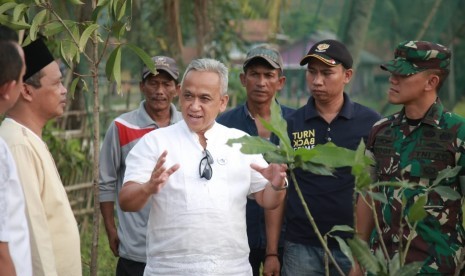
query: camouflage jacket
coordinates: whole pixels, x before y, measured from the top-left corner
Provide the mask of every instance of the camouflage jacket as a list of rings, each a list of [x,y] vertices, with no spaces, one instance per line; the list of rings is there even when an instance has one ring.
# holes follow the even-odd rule
[[[376,175],[379,181],[405,181],[419,183],[414,189],[405,189],[383,186],[379,191],[387,198],[387,203],[377,202],[377,212],[384,242],[391,257],[397,252],[401,243],[404,251],[408,235],[414,235],[407,254],[406,263],[417,261],[425,262],[420,273],[424,274],[429,273],[446,275],[453,274],[463,249],[465,233],[462,224],[462,213],[461,208],[464,192],[460,184],[465,176],[465,119],[452,113],[446,112],[438,98],[417,127],[409,127],[403,110],[382,120],[375,124],[370,134],[367,144],[367,153],[372,155],[376,162]],[[435,192],[426,190],[431,186],[441,170],[457,166],[462,166],[458,176],[444,179],[439,185],[448,186],[463,196],[458,200],[451,200],[441,196]],[[417,223],[416,232],[411,232],[407,223],[407,219],[411,205],[423,195],[427,195],[425,207],[426,217]],[[375,249],[380,246],[379,239],[375,237],[372,244]],[[401,208],[404,201],[405,209]]]

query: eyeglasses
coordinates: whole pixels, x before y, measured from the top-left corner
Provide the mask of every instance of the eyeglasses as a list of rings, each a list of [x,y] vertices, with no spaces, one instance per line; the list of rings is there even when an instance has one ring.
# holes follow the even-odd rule
[[[205,149],[205,156],[200,160],[199,169],[199,173],[200,177],[209,180],[212,178],[213,171],[212,170],[211,164],[215,163],[211,155],[208,150]]]

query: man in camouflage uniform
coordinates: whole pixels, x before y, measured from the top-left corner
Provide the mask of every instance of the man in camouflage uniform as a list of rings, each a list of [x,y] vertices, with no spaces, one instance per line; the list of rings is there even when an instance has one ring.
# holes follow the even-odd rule
[[[379,190],[387,199],[386,203],[376,201],[376,210],[382,234],[382,239],[391,258],[401,249],[405,250],[409,235],[413,237],[406,258],[406,263],[418,261],[423,263],[420,274],[450,275],[454,273],[462,253],[464,244],[464,233],[461,208],[465,184],[465,119],[445,110],[437,95],[438,91],[448,75],[448,70],[451,54],[448,48],[438,44],[422,41],[407,41],[398,45],[395,52],[395,59],[380,66],[390,73],[389,103],[404,105],[402,110],[377,122],[373,127],[367,143],[367,154],[373,157],[376,163],[374,178],[378,181],[405,181],[418,184],[413,189],[405,189],[389,186],[383,186]],[[439,183],[440,186],[449,187],[461,194],[461,199],[455,200],[445,197],[432,190],[428,192],[441,170],[457,166],[463,167],[457,176],[448,178]],[[358,223],[357,228],[362,238],[368,240],[374,225],[373,213],[360,198],[357,210]],[[408,226],[408,214],[413,204],[422,196],[426,196],[426,203],[424,207],[427,216],[417,223],[414,234],[412,228]],[[381,250],[380,238],[375,236],[373,244],[375,250]]]

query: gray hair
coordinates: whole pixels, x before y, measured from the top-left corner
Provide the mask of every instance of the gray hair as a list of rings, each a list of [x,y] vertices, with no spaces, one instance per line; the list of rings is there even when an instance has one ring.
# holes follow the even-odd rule
[[[198,59],[192,60],[190,64],[187,67],[185,71],[181,82],[181,86],[183,86],[184,80],[187,74],[191,71],[195,71],[212,72],[217,73],[220,78],[221,92],[222,96],[227,94],[228,86],[228,68],[222,63],[220,61],[208,58]]]
[[[37,89],[41,88],[41,79],[44,75],[42,71],[43,70],[39,70],[39,71],[35,73],[26,80],[23,82],[31,86]]]

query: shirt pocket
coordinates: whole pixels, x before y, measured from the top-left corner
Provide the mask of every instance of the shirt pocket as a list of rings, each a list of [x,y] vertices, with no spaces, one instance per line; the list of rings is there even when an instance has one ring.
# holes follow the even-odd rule
[[[400,156],[394,146],[394,141],[393,137],[389,136],[380,135],[376,140],[373,147],[373,152],[375,157],[377,173],[380,181],[391,181],[394,179],[401,179]]]

